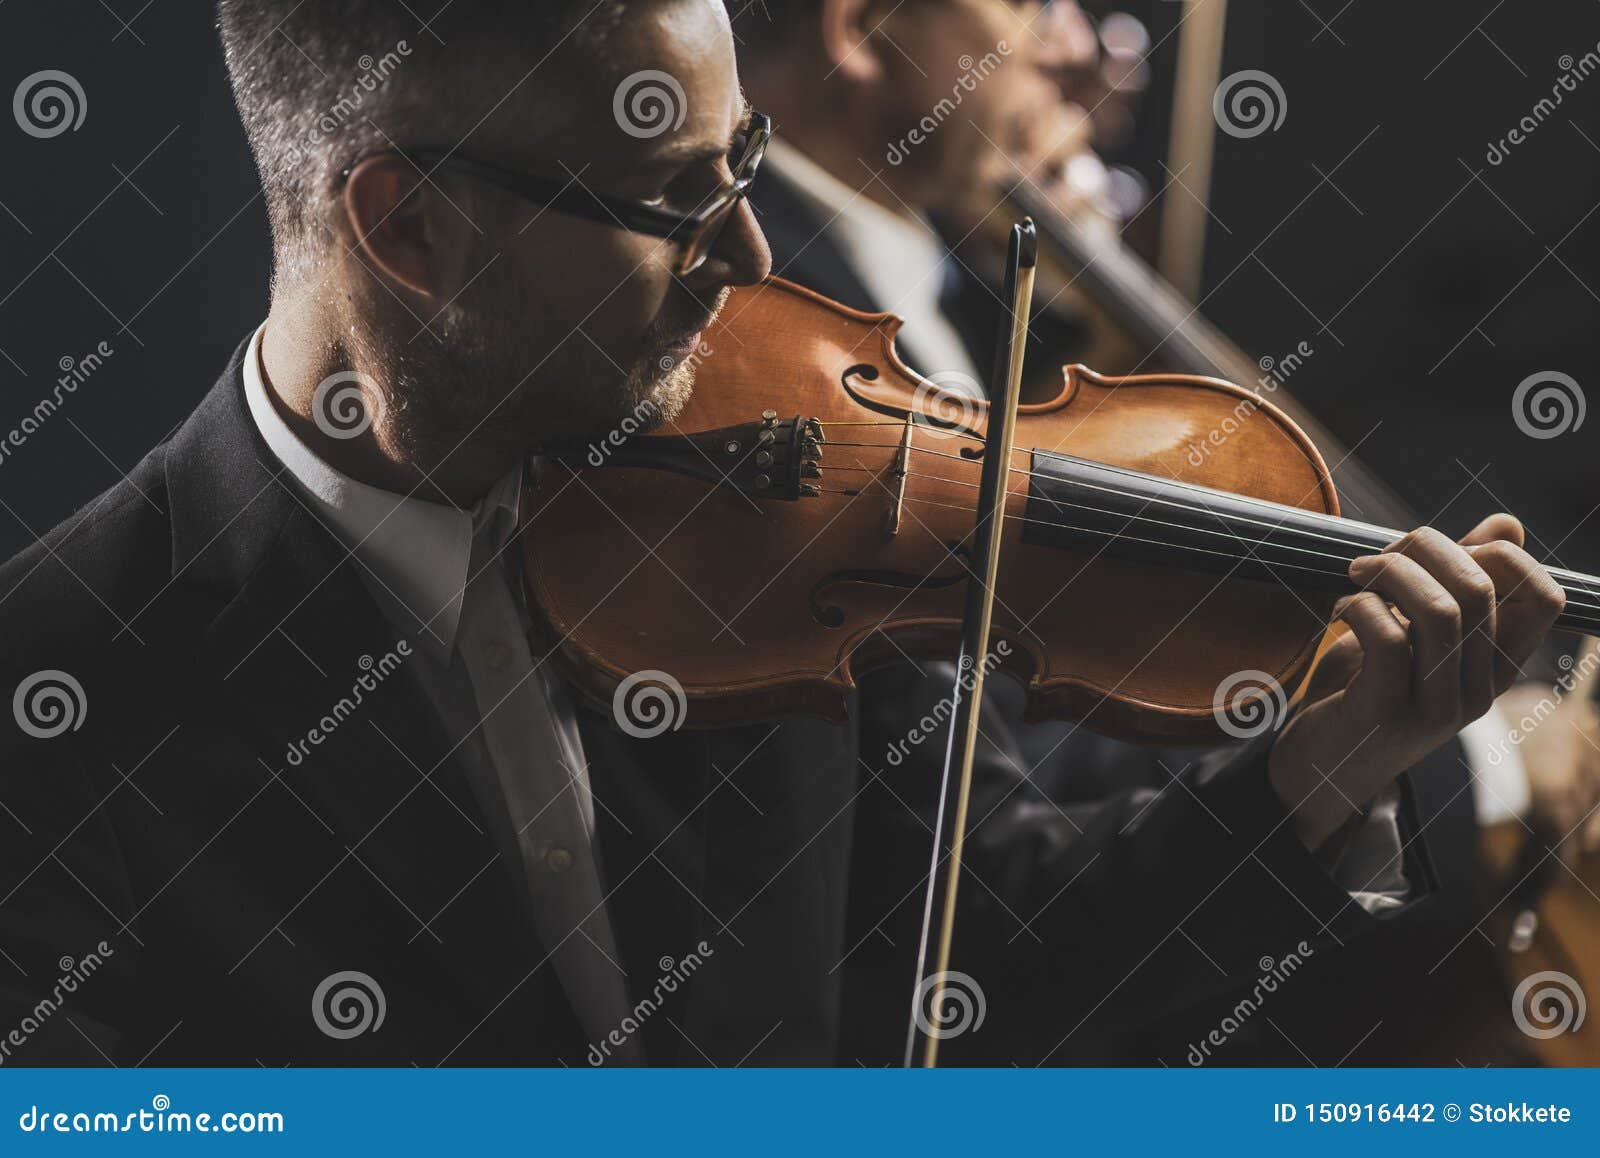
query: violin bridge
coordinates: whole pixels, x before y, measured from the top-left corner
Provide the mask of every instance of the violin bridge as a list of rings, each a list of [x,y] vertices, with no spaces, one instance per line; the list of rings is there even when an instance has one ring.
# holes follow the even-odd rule
[[[897,535],[902,523],[904,502],[909,472],[909,463],[914,425],[911,415],[907,414],[898,449],[890,470],[893,481],[893,500],[890,509],[886,512],[885,531],[891,537]]]

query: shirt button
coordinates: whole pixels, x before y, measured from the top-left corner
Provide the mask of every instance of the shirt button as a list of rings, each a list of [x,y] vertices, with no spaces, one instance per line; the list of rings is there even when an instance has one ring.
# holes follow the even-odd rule
[[[494,641],[485,645],[483,650],[484,660],[491,671],[502,671],[510,664],[513,656],[512,647],[502,642]]]
[[[563,847],[557,846],[550,849],[544,857],[544,862],[548,871],[554,874],[560,874],[569,870],[573,863],[573,855],[569,850]]]

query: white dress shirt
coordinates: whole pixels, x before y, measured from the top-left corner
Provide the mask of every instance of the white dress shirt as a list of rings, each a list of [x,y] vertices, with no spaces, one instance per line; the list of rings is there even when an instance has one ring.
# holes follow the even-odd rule
[[[372,487],[348,477],[319,458],[286,424],[270,397],[259,359],[264,323],[254,335],[242,368],[248,406],[263,439],[303,492],[314,514],[334,531],[359,562],[358,570],[393,628],[419,644],[412,666],[456,745],[455,751],[506,865],[520,866],[531,920],[589,1037],[600,1042],[628,1014],[628,998],[593,844],[595,808],[573,709],[564,686],[547,667],[535,668],[527,639],[528,619],[513,561],[502,558],[516,526],[523,471],[520,463],[468,511]],[[610,1055],[624,1062],[642,1061],[633,1035]]]
[[[1505,714],[1496,706],[1482,717],[1463,728],[1459,736],[1471,771],[1476,812],[1479,823],[1487,826],[1525,816],[1531,807],[1531,790],[1526,769],[1518,748],[1507,740],[1511,725]]]

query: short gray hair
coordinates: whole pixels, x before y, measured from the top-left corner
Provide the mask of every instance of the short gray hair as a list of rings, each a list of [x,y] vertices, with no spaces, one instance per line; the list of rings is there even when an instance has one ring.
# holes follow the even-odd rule
[[[274,0],[218,0],[218,28],[233,93],[261,178],[280,271],[318,249],[324,213],[337,190],[341,171],[367,153],[398,145],[455,147],[474,132],[517,85],[534,82],[533,71],[577,49],[598,47],[623,12],[618,0]],[[570,73],[553,68],[566,81],[541,86],[569,97]],[[507,63],[501,71],[492,66],[497,57]]]

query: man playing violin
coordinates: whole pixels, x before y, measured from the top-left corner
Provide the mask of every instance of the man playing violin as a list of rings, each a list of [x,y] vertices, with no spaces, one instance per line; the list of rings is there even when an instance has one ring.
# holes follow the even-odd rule
[[[914,782],[894,816],[880,810],[884,770],[848,729],[805,718],[651,736],[577,698],[531,648],[515,539],[523,481],[542,445],[596,439],[629,420],[671,428],[694,384],[693,350],[729,290],[764,278],[771,259],[743,191],[757,175],[767,124],[743,100],[727,13],[706,0],[520,5],[455,0],[423,30],[401,4],[223,1],[222,48],[263,184],[276,258],[270,311],[184,425],[118,484],[7,564],[0,580],[5,687],[14,691],[0,791],[13,830],[0,855],[0,1019],[23,1026],[6,1060],[234,1064],[825,1064],[896,1055],[899,1040],[865,1039],[854,1010],[905,1010],[906,957],[859,951],[861,874],[928,858]],[[1351,570],[1363,588],[1339,610],[1351,628],[1282,732],[1176,770],[1169,791],[1123,794],[1067,812],[1034,791],[987,790],[955,965],[987,989],[990,1026],[961,1039],[972,1060],[1060,1061],[1084,1054],[1073,1030],[1098,1009],[1141,1012],[1120,981],[1182,933],[1231,981],[1302,942],[1320,952],[1377,921],[1334,874],[1395,778],[1488,707],[1554,622],[1563,598],[1504,515],[1487,518],[1461,546],[1425,527]],[[404,45],[403,65],[347,119],[325,116],[373,46]],[[1110,936],[1087,953],[1083,925],[1115,914]],[[1390,907],[1414,904],[1429,887],[1419,876]],[[1198,976],[1162,1001],[1224,985]]]

